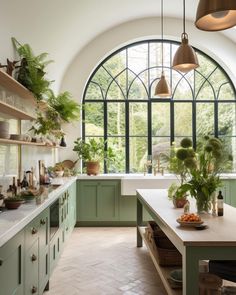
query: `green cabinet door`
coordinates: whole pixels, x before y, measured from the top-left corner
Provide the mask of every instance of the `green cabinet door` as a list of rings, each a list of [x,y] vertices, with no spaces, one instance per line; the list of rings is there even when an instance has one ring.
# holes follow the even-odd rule
[[[119,182],[115,181],[101,181],[98,183],[97,198],[97,216],[99,221],[115,221],[119,220],[119,197],[120,193],[119,186]]]
[[[224,198],[224,202],[229,205],[231,205],[231,198],[230,187],[230,183],[233,181],[229,180],[223,180],[222,182],[222,186],[219,190],[223,191],[222,192],[222,194]],[[217,194],[218,196],[218,192],[217,190]]]
[[[24,238],[24,232],[20,232],[13,238],[0,248],[0,294],[5,295],[24,295],[23,284],[24,279],[23,274],[23,265],[24,259],[23,261]]]
[[[73,183],[70,187],[68,191],[69,193],[69,231],[71,232],[73,229],[76,223],[76,211],[77,193],[77,187],[76,183]]]
[[[230,181],[229,179],[230,189],[230,204],[231,206],[236,207],[236,181],[235,179],[231,179]]]
[[[112,181],[96,180],[92,181],[88,180],[80,180],[79,183],[78,204],[77,205],[78,213],[78,217],[79,221],[115,221],[119,220],[119,205],[120,185],[120,181],[110,180]]]

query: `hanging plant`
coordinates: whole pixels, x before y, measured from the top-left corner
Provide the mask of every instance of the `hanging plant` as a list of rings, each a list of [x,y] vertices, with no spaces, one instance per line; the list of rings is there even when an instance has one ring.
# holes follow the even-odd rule
[[[12,38],[13,45],[19,55],[21,59],[20,67],[18,69],[16,73],[16,80],[32,92],[38,101],[39,101],[48,96],[49,85],[54,81],[50,81],[45,78],[46,72],[45,70],[46,66],[52,62],[52,60],[46,60],[48,53],[43,53],[37,56],[35,56],[32,49],[28,43],[23,45],[18,42],[15,38]]]

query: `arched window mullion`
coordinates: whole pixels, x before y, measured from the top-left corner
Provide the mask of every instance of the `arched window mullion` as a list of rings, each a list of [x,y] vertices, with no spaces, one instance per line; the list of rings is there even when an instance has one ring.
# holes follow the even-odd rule
[[[174,97],[176,90],[178,87],[178,86],[182,80],[183,79],[186,81],[190,88],[192,95],[193,100],[194,98],[194,91],[191,85],[187,79],[186,78],[186,74],[182,74],[181,72],[177,71],[180,75],[181,74],[182,77],[181,77],[175,87],[173,92],[172,93],[172,97]]]
[[[206,82],[208,82],[210,87],[211,87],[214,95],[215,100],[216,98],[216,94],[214,88],[213,88],[211,83],[209,81],[210,76],[218,69],[218,67],[214,67],[216,68],[207,76],[207,78],[202,75],[203,74],[198,71],[199,70],[194,70],[205,79],[204,80],[204,81],[201,85],[195,97],[195,101],[196,100],[201,90]]]
[[[115,82],[118,87],[120,90],[125,100],[126,98],[126,97],[122,89],[116,79],[116,78],[126,70],[126,68],[124,69],[115,76],[113,77],[109,71],[103,66],[102,66],[107,73],[109,74],[112,79],[112,80],[109,85],[108,84],[107,90],[105,94],[105,100],[107,97],[107,95],[110,88],[113,82]]]
[[[142,71],[137,74],[135,74],[132,70],[128,68],[127,70],[131,72],[135,75],[135,77],[131,82],[127,90],[127,99],[129,96],[129,92],[131,87],[136,79],[137,77],[142,84],[146,92],[148,98],[148,88],[147,90],[146,86],[142,80],[139,76],[140,74],[148,70],[149,69],[146,69]]]

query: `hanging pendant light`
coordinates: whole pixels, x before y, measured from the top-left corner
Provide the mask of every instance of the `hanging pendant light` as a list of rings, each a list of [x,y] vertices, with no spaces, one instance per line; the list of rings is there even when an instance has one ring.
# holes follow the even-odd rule
[[[198,5],[195,24],[198,29],[206,31],[218,31],[230,28],[236,25],[236,0],[200,0]]]
[[[161,0],[161,45],[162,63],[162,70],[161,77],[155,88],[154,96],[165,97],[170,97],[171,95],[170,87],[169,86],[166,80],[164,70],[164,63],[163,46],[163,0]]]
[[[195,52],[188,42],[188,36],[185,30],[185,0],[183,0],[183,32],[181,36],[181,44],[176,52],[174,57],[173,62],[172,68],[179,71],[186,73],[198,67],[199,67],[197,56]]]

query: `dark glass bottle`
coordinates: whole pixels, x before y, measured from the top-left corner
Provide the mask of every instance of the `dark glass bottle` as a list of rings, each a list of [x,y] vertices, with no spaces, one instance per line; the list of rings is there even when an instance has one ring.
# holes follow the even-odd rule
[[[217,204],[218,212],[218,216],[223,216],[224,212],[224,199],[221,191],[219,191],[219,193],[217,197]]]
[[[24,170],[24,175],[23,179],[21,183],[21,187],[24,189],[27,189],[29,185],[28,181],[27,180],[26,172]]]
[[[64,137],[62,137],[60,142],[60,146],[65,147],[67,146],[66,142]]]
[[[9,185],[9,188],[7,190],[7,197],[10,198],[13,196],[12,191],[12,185]]]
[[[16,178],[14,176],[13,178],[12,191],[12,196],[16,196],[17,194]]]

